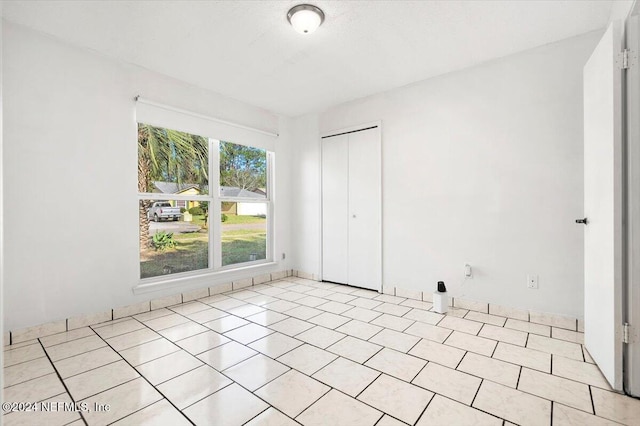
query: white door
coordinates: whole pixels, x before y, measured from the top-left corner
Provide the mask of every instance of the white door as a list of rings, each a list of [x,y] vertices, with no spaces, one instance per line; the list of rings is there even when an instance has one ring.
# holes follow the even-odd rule
[[[382,283],[381,224],[381,143],[379,126],[373,126],[365,130],[361,130],[346,132],[337,136],[324,136],[322,142],[322,280],[329,281],[381,291]]]
[[[348,186],[349,166],[348,135],[342,135],[324,139],[322,143],[322,201],[323,242],[322,246],[323,280],[341,283],[348,283]]]
[[[380,129],[376,128],[360,131],[349,134],[349,228],[348,239],[349,285],[380,291],[381,287],[381,162]]]
[[[622,120],[621,71],[616,61],[622,46],[621,24],[615,21],[606,31],[584,68],[584,214],[588,221],[584,227],[585,295],[585,345],[606,378],[614,389],[622,390],[622,229]]]

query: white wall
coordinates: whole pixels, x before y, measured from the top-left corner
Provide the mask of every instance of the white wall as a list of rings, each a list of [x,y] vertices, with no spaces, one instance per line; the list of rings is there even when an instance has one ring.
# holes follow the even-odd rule
[[[292,262],[294,269],[318,275],[320,270],[321,240],[320,226],[321,222],[320,210],[321,206],[320,155],[320,148],[318,124],[318,116],[313,114],[293,119],[292,136],[291,192],[292,196],[291,208]]]
[[[4,99],[9,108],[4,109],[4,201],[5,285],[3,297],[5,329],[10,330],[111,308],[179,292],[184,289],[229,280],[229,277],[185,282],[183,287],[133,296],[132,290],[139,278],[135,107],[134,96],[138,94],[152,100],[269,131],[282,131],[276,149],[277,173],[278,221],[276,228],[276,253],[289,252],[289,245],[288,130],[279,128],[289,123],[271,113],[133,66],[71,46],[25,28],[4,22]],[[235,274],[235,278],[286,268],[287,262],[263,271]]]
[[[583,229],[573,221],[583,215],[582,68],[600,36],[600,31],[566,40],[329,109],[319,116],[319,133],[377,120],[383,122],[383,285],[433,292],[437,280],[444,280],[454,296],[543,311],[581,316],[583,301]],[[305,246],[292,267],[314,273],[319,273],[318,235],[312,230],[319,222],[319,200],[314,196],[303,206],[304,220],[294,223],[294,247]],[[319,155],[317,133],[307,133],[293,149],[298,155],[294,178],[314,188],[318,181]],[[539,290],[529,290],[526,286],[527,273],[539,275]],[[465,262],[472,264],[475,276],[461,287]],[[302,117],[296,124],[309,130],[314,117]]]

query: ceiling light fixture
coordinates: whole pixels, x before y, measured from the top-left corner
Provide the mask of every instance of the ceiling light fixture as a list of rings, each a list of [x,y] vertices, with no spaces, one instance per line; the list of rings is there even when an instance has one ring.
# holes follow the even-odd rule
[[[288,21],[296,31],[302,34],[308,34],[312,33],[323,23],[325,16],[322,10],[315,6],[308,4],[302,4],[293,7],[288,11],[287,16]]]

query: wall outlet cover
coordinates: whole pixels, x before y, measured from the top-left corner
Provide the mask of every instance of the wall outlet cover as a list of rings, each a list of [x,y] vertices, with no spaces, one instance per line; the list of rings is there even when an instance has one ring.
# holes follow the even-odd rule
[[[527,287],[530,289],[538,289],[539,287],[538,276],[536,275],[528,275],[527,278]]]

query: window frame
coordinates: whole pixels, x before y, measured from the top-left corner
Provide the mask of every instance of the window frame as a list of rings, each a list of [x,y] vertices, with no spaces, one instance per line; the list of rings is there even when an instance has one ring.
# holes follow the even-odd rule
[[[138,283],[140,287],[193,277],[199,277],[219,273],[237,271],[274,263],[274,218],[275,210],[273,198],[274,190],[274,161],[275,153],[263,148],[258,148],[266,152],[266,178],[267,182],[265,198],[258,199],[238,197],[220,197],[220,140],[212,137],[202,136],[208,140],[208,167],[209,171],[208,194],[202,195],[187,195],[156,193],[145,193],[137,192],[137,202],[139,203],[144,200],[157,201],[196,201],[209,203],[208,244],[208,268],[151,277],[142,278],[139,265]],[[266,255],[264,259],[233,264],[222,266],[222,235],[221,206],[222,202],[258,203],[267,205],[266,244]],[[141,261],[141,250],[138,249],[138,266]],[[239,144],[235,141],[228,142]],[[252,146],[247,144],[239,145]]]

